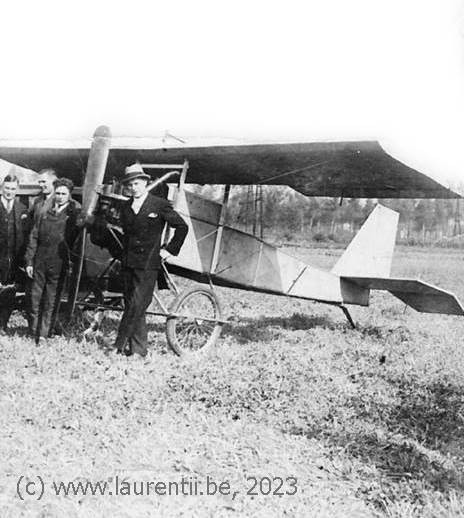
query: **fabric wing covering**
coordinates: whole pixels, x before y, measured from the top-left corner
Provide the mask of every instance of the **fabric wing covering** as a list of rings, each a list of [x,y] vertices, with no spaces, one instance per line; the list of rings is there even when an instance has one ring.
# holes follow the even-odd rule
[[[240,184],[287,185],[307,196],[351,197],[368,198],[455,198],[460,196],[427,176],[407,166],[386,153],[376,141],[249,144],[230,140],[196,139],[183,143],[170,140],[142,138],[113,138],[106,171],[106,180],[121,176],[125,166],[139,160],[141,164],[160,163],[182,163],[186,158],[189,162],[189,170],[186,181],[199,184]],[[27,168],[38,170],[44,167],[53,167],[62,175],[72,178],[77,185],[82,184],[91,140],[75,141],[28,141],[24,142],[0,141],[0,158]]]

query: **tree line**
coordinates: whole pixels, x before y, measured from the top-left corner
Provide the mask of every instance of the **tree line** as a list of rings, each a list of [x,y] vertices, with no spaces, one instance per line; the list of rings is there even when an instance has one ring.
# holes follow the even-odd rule
[[[322,241],[348,242],[359,229],[376,205],[376,200],[351,198],[343,199],[316,197],[307,197],[285,186],[234,186],[229,197],[227,224],[248,232],[254,232],[266,239],[270,237],[291,240],[300,239]],[[464,233],[464,201],[453,199],[381,199],[380,203],[400,213],[397,241],[404,244],[421,245],[438,244],[444,246],[459,246],[464,243],[459,240],[459,236]],[[220,199],[221,193],[216,186],[204,186],[196,190],[203,194],[216,199]]]

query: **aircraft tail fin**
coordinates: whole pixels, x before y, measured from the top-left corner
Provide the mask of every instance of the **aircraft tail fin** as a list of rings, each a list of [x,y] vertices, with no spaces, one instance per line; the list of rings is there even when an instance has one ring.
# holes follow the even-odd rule
[[[397,212],[378,204],[371,213],[361,228],[338,261],[332,269],[333,274],[346,277],[389,277],[390,273],[399,216]]]

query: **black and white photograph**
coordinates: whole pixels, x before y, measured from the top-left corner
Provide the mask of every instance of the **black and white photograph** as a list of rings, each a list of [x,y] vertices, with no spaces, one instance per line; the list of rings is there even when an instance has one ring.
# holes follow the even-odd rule
[[[1,7],[0,192],[0,516],[7,518],[295,517],[300,518],[460,518],[464,516],[464,136],[464,0],[416,0],[190,1],[5,1]]]

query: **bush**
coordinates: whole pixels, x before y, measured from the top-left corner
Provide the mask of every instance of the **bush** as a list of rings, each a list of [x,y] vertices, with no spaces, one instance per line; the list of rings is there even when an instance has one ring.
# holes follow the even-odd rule
[[[314,242],[327,242],[329,239],[329,237],[325,235],[325,234],[321,232],[318,232],[314,234],[312,238]]]

